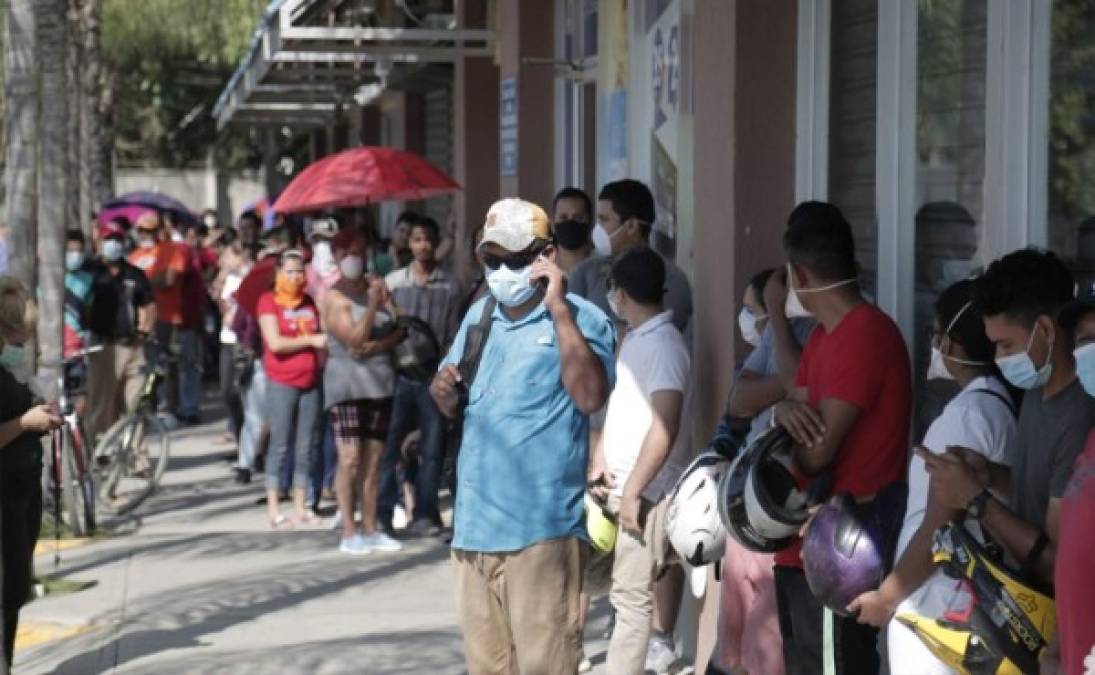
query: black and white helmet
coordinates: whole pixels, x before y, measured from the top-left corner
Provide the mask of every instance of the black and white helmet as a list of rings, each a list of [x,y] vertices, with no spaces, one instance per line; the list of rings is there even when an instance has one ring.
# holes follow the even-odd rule
[[[723,558],[726,533],[720,520],[718,505],[718,486],[731,464],[725,456],[713,450],[704,450],[686,469],[670,494],[667,515],[667,533],[671,543],[680,556],[694,567],[708,564]]]
[[[721,519],[727,531],[746,548],[758,552],[769,553],[781,550],[789,546],[807,519],[808,494],[800,490],[788,467],[786,454],[793,442],[783,427],[774,427],[759,437],[736,458],[720,484],[718,502]]]

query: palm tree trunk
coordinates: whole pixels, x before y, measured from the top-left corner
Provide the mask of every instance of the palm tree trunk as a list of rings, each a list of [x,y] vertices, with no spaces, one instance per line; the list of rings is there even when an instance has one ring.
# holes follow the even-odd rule
[[[100,206],[103,200],[110,196],[112,180],[110,171],[111,154],[106,155],[106,170],[104,175],[103,148],[112,144],[112,134],[107,134],[103,140],[104,117],[100,104],[100,90],[104,87],[100,45],[100,24],[102,0],[81,0],[81,28],[82,44],[81,55],[83,70],[80,85],[80,165],[79,169],[80,215],[85,218]]]
[[[67,28],[67,0],[37,0],[37,24],[41,91],[41,127],[40,148],[37,251],[39,264],[38,277],[39,320],[37,338],[43,364],[38,371],[56,375],[60,370],[62,335],[62,316],[64,292],[64,244],[66,224],[66,196],[69,192],[66,170],[66,143],[68,131],[65,71]]]
[[[81,29],[82,0],[67,0],[67,29],[69,38],[66,42],[65,69],[67,104],[66,149],[65,171],[69,187],[65,195],[65,211],[67,222],[70,227],[82,229],[87,221],[87,210],[80,210],[81,200],[81,186],[78,179],[84,146],[80,142],[82,119],[81,61],[82,41],[78,39]]]
[[[18,278],[30,289],[36,288],[36,235],[38,102],[36,86],[37,80],[36,65],[35,0],[5,0],[5,16],[3,41],[6,117],[5,206],[2,220],[10,227],[8,273]]]

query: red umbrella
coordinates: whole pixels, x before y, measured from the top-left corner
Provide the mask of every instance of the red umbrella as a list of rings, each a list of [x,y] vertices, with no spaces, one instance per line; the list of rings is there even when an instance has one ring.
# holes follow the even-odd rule
[[[431,163],[416,154],[385,147],[364,146],[343,151],[316,161],[307,167],[286,187],[273,206],[274,211],[282,213],[298,213],[333,208],[353,207],[389,200],[417,200],[461,190],[460,185]]]

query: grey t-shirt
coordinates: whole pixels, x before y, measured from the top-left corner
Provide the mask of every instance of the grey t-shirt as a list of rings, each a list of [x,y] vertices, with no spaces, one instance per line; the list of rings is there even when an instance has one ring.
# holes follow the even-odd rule
[[[770,376],[778,374],[778,366],[776,356],[774,331],[769,323],[762,334],[760,345],[751,352],[742,364],[741,371],[749,371],[764,376]],[[790,320],[792,332],[800,347],[805,345],[816,324],[815,320],[810,318],[796,318]],[[755,416],[752,421],[749,434],[747,438],[747,444],[751,443],[770,426],[773,409],[768,408]]]
[[[608,281],[615,258],[596,256],[583,262],[571,271],[568,277],[569,291],[591,302],[616,321],[621,320],[613,315],[607,301]],[[690,284],[682,270],[663,256],[666,268],[666,293],[663,306],[673,312],[672,322],[685,337],[689,337],[686,331],[692,316],[693,308]]]
[[[1013,442],[1007,453],[1011,461],[1012,491],[1010,502],[1012,510],[1032,526],[1044,527],[1047,508],[1050,498],[1062,498],[1077,456],[1082,452],[1086,438],[1095,423],[1095,400],[1086,394],[1079,382],[1075,380],[1064,390],[1048,400],[1044,399],[1042,387],[1025,393]]]

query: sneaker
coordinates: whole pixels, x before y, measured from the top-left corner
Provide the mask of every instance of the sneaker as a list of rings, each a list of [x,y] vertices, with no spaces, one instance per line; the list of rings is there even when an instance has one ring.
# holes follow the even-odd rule
[[[238,484],[245,485],[250,484],[252,477],[252,473],[250,469],[239,467],[235,468],[235,482]]]
[[[649,642],[644,671],[652,671],[658,675],[667,675],[677,658],[670,638],[658,635],[652,635]]]
[[[392,516],[392,529],[402,529],[408,526],[409,519],[405,509],[402,505],[395,505]]]
[[[368,555],[372,550],[366,542],[365,538],[360,534],[356,534],[351,537],[341,539],[339,549],[340,552],[352,555]]]
[[[172,431],[177,430],[180,426],[178,418],[170,412],[161,412],[157,414],[157,416],[167,430]]]
[[[415,537],[437,537],[441,532],[441,528],[432,522],[426,519],[417,519],[407,529],[407,535]]]
[[[579,652],[579,661],[577,669],[577,673],[588,673],[592,671],[592,661],[585,655],[584,646]]]
[[[386,552],[397,552],[403,550],[403,544],[380,531],[371,534],[361,535],[364,542],[371,550]]]
[[[338,509],[336,509],[334,514],[330,521],[330,527],[332,530],[336,530],[340,528],[342,524],[341,517],[341,511]]]

